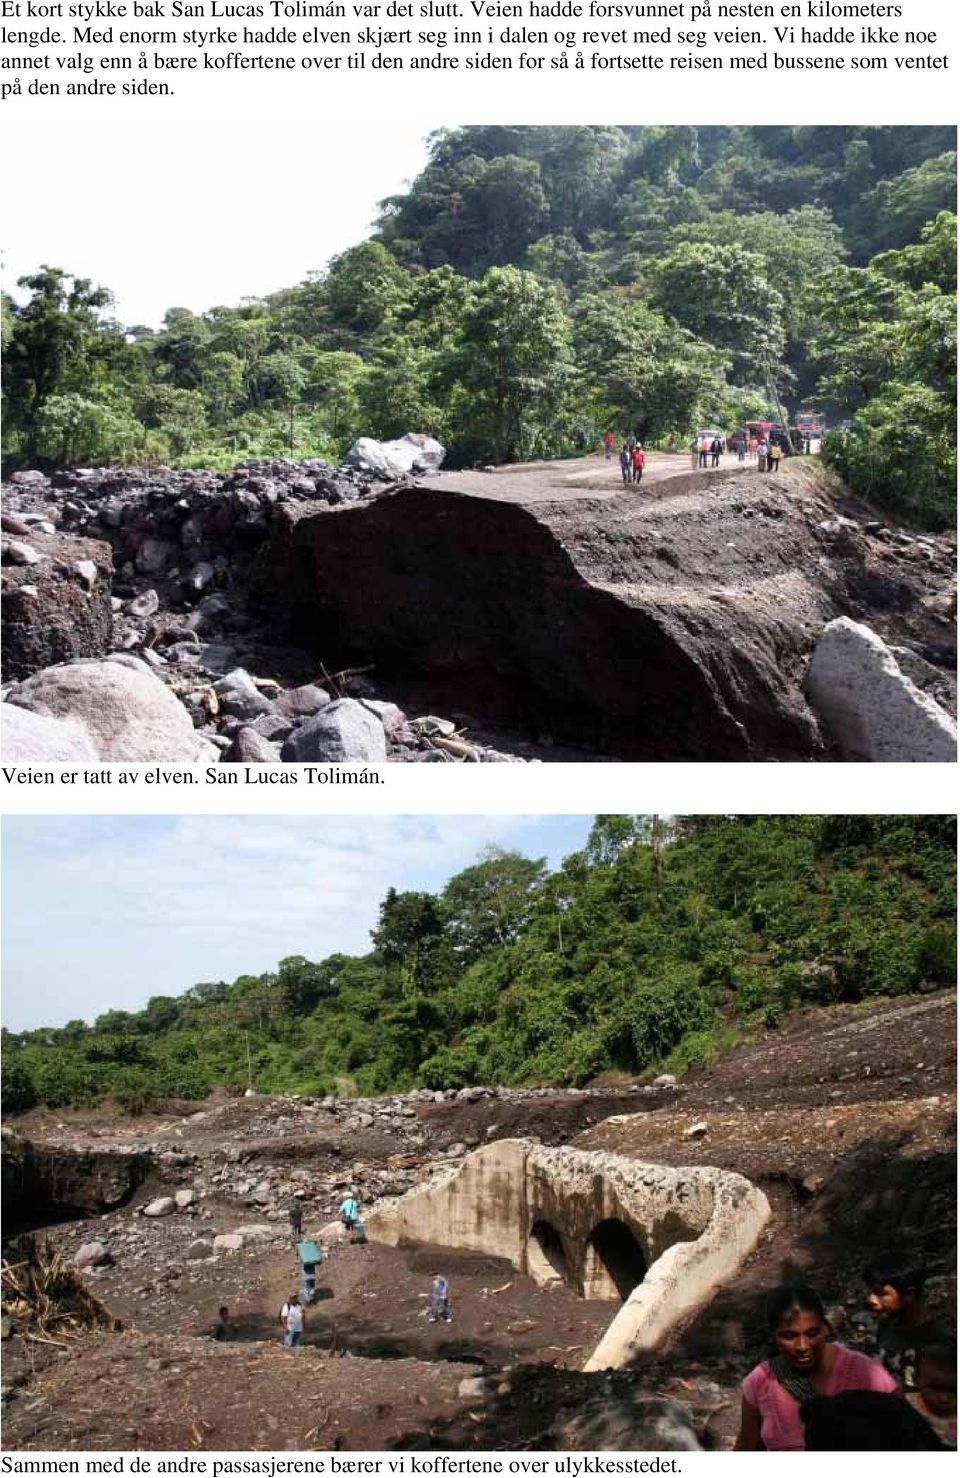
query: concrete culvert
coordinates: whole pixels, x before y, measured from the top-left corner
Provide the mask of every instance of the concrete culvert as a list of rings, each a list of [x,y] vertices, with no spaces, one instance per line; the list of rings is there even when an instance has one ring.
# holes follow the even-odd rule
[[[636,1286],[642,1282],[647,1272],[647,1262],[643,1250],[630,1228],[623,1222],[614,1218],[609,1218],[596,1225],[588,1240],[583,1277],[583,1297],[599,1299],[619,1297],[622,1301],[628,1298]]]
[[[610,1154],[544,1146],[527,1140],[503,1140],[469,1154],[459,1166],[443,1168],[426,1183],[403,1196],[378,1202],[365,1219],[369,1240],[393,1245],[412,1240],[496,1255],[545,1286],[563,1281],[589,1298],[623,1299],[621,1308],[585,1363],[587,1370],[624,1366],[661,1345],[675,1327],[712,1299],[722,1284],[732,1278],[754,1248],[771,1211],[765,1195],[743,1177],[714,1167],[654,1165]]]
[[[528,1271],[542,1286],[553,1282],[568,1282],[567,1261],[562,1239],[557,1231],[548,1221],[540,1220],[533,1223],[528,1241],[526,1259]]]

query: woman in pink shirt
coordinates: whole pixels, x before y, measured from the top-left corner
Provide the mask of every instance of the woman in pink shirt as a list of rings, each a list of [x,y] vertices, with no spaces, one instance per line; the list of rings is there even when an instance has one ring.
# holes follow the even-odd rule
[[[742,1383],[741,1427],[734,1450],[798,1451],[806,1448],[800,1413],[803,1402],[814,1396],[833,1396],[847,1390],[898,1391],[897,1384],[880,1363],[833,1341],[820,1296],[808,1285],[798,1283],[779,1288],[769,1295],[767,1313],[776,1353],[756,1367]]]

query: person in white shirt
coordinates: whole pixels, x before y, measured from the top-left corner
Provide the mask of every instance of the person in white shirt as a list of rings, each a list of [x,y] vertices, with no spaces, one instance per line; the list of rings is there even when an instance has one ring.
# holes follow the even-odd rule
[[[294,1294],[281,1308],[280,1317],[281,1323],[284,1330],[283,1344],[288,1347],[295,1347],[300,1344],[304,1325],[303,1311],[298,1294]]]

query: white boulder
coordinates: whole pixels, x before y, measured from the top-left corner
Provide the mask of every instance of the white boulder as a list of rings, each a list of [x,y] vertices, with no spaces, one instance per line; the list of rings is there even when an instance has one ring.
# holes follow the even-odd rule
[[[83,1244],[79,1247],[73,1258],[74,1265],[79,1269],[91,1267],[110,1265],[113,1261],[112,1256],[104,1243],[100,1241],[92,1241]]]
[[[884,762],[955,762],[957,757],[957,731],[955,721],[931,698],[922,692],[900,669],[887,644],[869,628],[844,617],[827,624],[813,654],[805,685],[806,697],[847,759]]]
[[[5,702],[0,707],[0,729],[3,758],[8,764],[81,764],[96,763],[99,757],[84,729],[71,720],[60,720]]]
[[[445,448],[438,442],[428,436],[409,433],[402,438],[394,441],[380,442],[372,438],[361,438],[351,446],[346,457],[347,465],[388,478],[398,478],[412,474],[437,471],[445,458]]]
[[[187,710],[145,664],[130,655],[99,660],[83,660],[46,668],[12,689],[8,701],[21,708],[51,718],[68,720],[85,734],[99,761],[117,762],[211,763],[219,757],[216,748],[196,734]]]
[[[244,1238],[237,1233],[226,1233],[215,1236],[213,1243],[213,1254],[225,1252],[236,1252],[241,1250],[244,1244]]]
[[[176,1208],[176,1203],[173,1197],[166,1196],[155,1199],[144,1208],[143,1215],[147,1217],[156,1218],[167,1216],[175,1212]]]

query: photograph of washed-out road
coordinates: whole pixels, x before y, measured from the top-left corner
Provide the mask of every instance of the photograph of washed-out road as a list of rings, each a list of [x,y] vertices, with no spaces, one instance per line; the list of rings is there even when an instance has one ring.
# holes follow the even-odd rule
[[[956,1444],[956,825],[948,816],[409,816],[405,817],[9,817],[3,831],[3,1401],[6,1450],[408,1450],[519,1451],[940,1450]]]
[[[4,755],[14,764],[72,761],[451,763],[583,760],[948,760],[956,757],[955,131],[945,127],[487,127],[441,128],[397,163],[398,193],[363,198],[356,238],[317,261],[324,192],[289,227],[303,233],[301,280],[266,290],[270,251],[262,242],[231,305],[209,305],[192,279],[163,281],[184,256],[111,264],[117,283],[71,258],[71,212],[59,211],[45,255],[21,263],[5,301],[2,606]],[[352,190],[366,187],[369,139],[356,140]],[[197,273],[218,239],[190,248]]]

